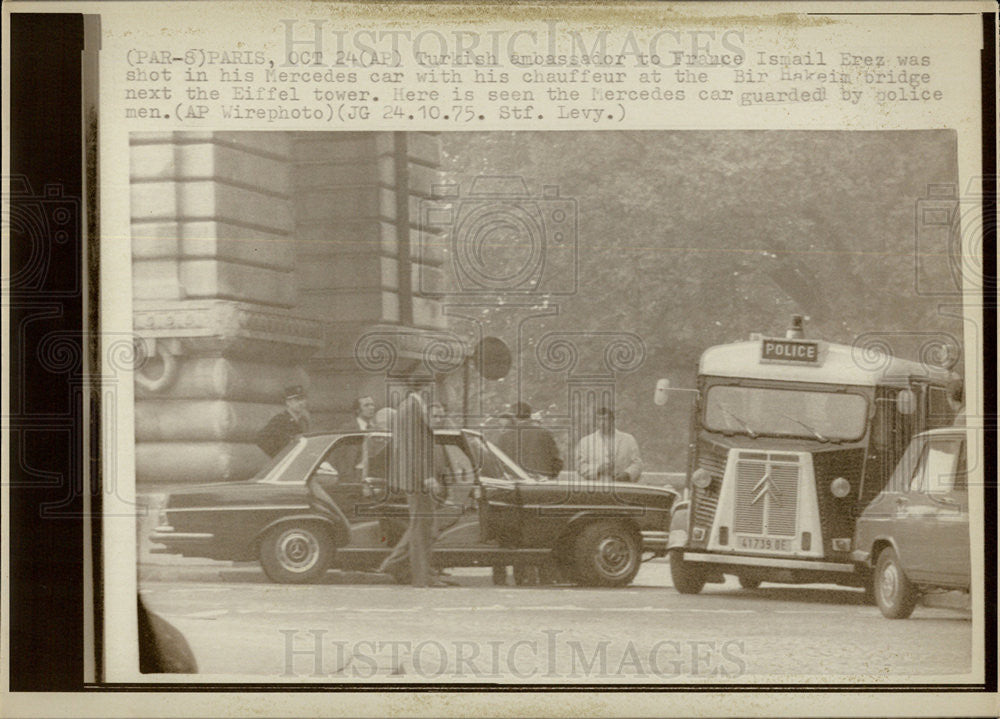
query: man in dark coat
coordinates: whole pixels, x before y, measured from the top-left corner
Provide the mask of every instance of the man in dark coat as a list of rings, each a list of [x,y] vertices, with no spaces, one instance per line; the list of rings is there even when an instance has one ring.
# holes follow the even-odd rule
[[[497,440],[498,447],[526,471],[552,479],[557,478],[563,467],[563,461],[551,432],[532,419],[530,405],[524,402],[518,402],[515,406],[515,420],[512,426],[505,430]],[[543,577],[536,566],[514,562],[514,577],[517,584],[551,583],[553,579],[547,575]],[[493,581],[497,584],[506,584],[506,566],[497,564],[493,568]]]
[[[270,457],[277,455],[290,441],[303,434],[309,430],[310,418],[307,400],[304,390],[300,385],[294,385],[285,388],[284,396],[286,408],[271,419],[268,423],[256,436],[256,444]]]
[[[411,392],[400,404],[391,421],[392,445],[390,455],[388,478],[390,491],[406,493],[409,509],[409,527],[388,558],[383,562],[380,571],[400,576],[403,572],[399,566],[408,554],[410,580],[415,587],[449,586],[432,576],[431,560],[434,529],[435,495],[437,489],[434,436],[427,406],[419,394]]]
[[[553,479],[558,476],[563,467],[563,462],[555,441],[551,433],[531,418],[531,407],[526,403],[520,402],[515,405],[516,424],[501,435],[497,443],[500,449],[527,471]]]

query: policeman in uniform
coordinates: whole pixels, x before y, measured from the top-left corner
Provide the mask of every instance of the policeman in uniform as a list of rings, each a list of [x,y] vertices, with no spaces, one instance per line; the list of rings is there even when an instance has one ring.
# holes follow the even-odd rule
[[[286,408],[272,418],[264,428],[257,434],[256,443],[265,453],[272,457],[276,455],[291,441],[309,430],[310,418],[306,395],[301,385],[293,385],[285,388],[284,397]]]

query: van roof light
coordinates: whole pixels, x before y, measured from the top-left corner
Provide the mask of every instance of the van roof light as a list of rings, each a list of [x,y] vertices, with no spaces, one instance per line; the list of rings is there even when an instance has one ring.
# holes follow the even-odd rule
[[[804,339],[804,317],[801,315],[792,315],[791,323],[786,333],[786,339]]]

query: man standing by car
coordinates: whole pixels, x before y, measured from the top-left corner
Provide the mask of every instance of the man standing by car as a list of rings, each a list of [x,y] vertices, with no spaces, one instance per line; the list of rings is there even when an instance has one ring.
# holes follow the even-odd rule
[[[392,420],[392,441],[388,479],[390,491],[406,493],[409,509],[409,527],[388,558],[383,562],[379,571],[399,577],[402,573],[400,566],[408,554],[410,579],[414,587],[450,586],[436,579],[432,580],[431,558],[434,528],[435,494],[437,481],[435,477],[435,440],[427,405],[417,392],[410,392],[400,404]]]
[[[581,439],[576,452],[577,470],[583,479],[590,481],[601,480],[613,480],[619,482],[637,482],[642,473],[642,464],[637,443],[634,436],[616,429],[614,412],[610,408],[601,407],[596,414],[597,431]]]
[[[558,476],[564,465],[552,433],[531,418],[531,406],[524,402],[519,402],[515,405],[516,423],[499,437],[497,444],[500,449],[522,467],[529,472],[553,479]]]
[[[309,431],[310,417],[306,395],[301,385],[293,385],[285,388],[284,393],[285,409],[273,417],[263,429],[259,431],[256,437],[256,443],[268,456],[273,457],[293,439]]]

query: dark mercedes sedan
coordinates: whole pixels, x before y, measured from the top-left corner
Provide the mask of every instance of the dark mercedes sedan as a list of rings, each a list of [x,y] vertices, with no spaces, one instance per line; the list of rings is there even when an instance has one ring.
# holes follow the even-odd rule
[[[408,511],[405,496],[388,492],[385,479],[391,439],[387,433],[360,432],[344,434],[312,434],[291,443],[254,477],[246,481],[194,486],[170,494],[151,538],[158,552],[236,561],[259,560],[268,577],[277,583],[313,582],[329,568],[375,570],[407,529]],[[555,481],[532,477],[475,431],[461,430],[437,430],[436,472],[444,489],[438,499],[434,560],[437,567],[472,566],[497,567],[535,565],[584,585],[623,586],[632,581],[647,551],[662,557],[675,493],[674,489],[625,483],[594,483],[571,479]]]

